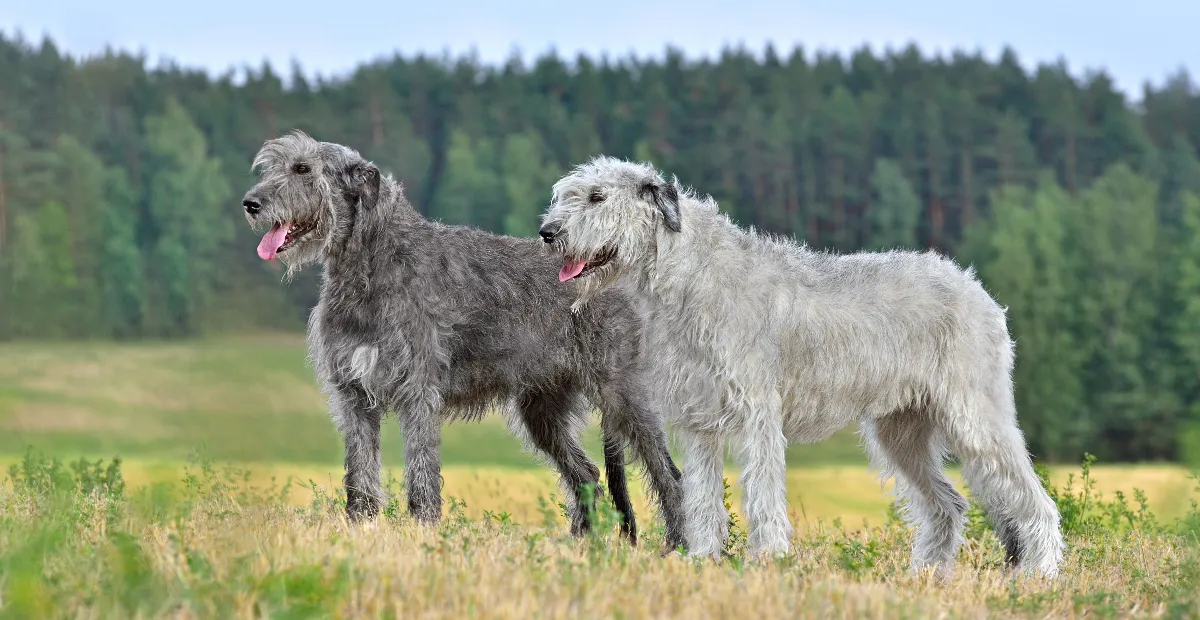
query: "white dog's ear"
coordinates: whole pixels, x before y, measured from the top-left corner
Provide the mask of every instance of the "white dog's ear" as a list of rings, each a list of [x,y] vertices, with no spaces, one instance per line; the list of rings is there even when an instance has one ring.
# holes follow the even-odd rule
[[[655,181],[648,181],[641,188],[642,197],[647,197],[655,204],[663,216],[668,229],[674,232],[681,232],[681,226],[678,188],[672,183],[659,183]]]

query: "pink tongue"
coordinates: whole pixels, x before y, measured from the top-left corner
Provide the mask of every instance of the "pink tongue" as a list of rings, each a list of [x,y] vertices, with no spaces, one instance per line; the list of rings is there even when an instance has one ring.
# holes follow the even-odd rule
[[[286,224],[275,224],[268,233],[264,235],[257,249],[258,256],[263,260],[268,261],[272,260],[276,255],[279,249],[285,242],[288,231],[290,226]]]
[[[560,282],[565,282],[579,275],[586,265],[586,261],[582,260],[578,261],[574,261],[570,258],[564,258],[564,264],[559,274]]]

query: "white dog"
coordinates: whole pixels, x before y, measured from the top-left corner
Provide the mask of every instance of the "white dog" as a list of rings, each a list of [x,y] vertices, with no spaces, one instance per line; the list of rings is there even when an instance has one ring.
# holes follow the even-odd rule
[[[723,443],[730,438],[737,449],[752,554],[789,553],[792,530],[787,511],[785,449],[788,442],[817,443],[857,420],[871,461],[885,477],[895,476],[908,521],[916,527],[912,569],[933,566],[942,577],[951,574],[969,506],[942,470],[947,450],[960,459],[967,484],[986,510],[1004,544],[1008,565],[1047,576],[1056,575],[1064,550],[1056,506],[1040,484],[1016,421],[1011,375],[1014,354],[1003,311],[972,274],[937,254],[895,251],[840,256],[815,252],[782,238],[772,238],[741,229],[719,212],[715,202],[667,181],[650,166],[600,156],[558,180],[540,234],[565,260],[559,279],[578,283],[577,310],[600,290],[622,280],[643,294],[654,325],[648,346],[663,367],[658,392],[667,398],[670,419],[684,446],[684,490],[689,552],[698,555],[719,554],[729,533],[723,499]]]

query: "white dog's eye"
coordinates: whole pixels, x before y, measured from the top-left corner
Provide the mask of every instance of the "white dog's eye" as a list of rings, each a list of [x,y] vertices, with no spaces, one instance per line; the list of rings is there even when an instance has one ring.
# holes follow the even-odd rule
[[[605,199],[604,198],[603,194],[598,191],[593,191],[589,196],[589,202],[594,204],[601,202]]]

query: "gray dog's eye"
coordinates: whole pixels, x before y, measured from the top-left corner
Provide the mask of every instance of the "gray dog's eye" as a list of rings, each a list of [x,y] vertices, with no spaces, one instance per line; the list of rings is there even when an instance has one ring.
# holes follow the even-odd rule
[[[293,166],[293,171],[298,174],[307,174],[310,170],[310,166],[304,163],[298,163]]]
[[[603,194],[598,191],[593,191],[589,196],[589,202],[594,204],[601,202],[605,199],[604,198]]]

